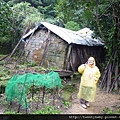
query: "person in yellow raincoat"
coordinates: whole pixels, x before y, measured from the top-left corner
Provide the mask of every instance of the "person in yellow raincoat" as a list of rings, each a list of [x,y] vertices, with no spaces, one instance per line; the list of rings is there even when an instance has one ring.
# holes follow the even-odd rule
[[[86,64],[83,64],[78,67],[78,72],[82,74],[81,79],[79,90],[78,94],[77,95],[78,98],[80,98],[80,102],[83,108],[86,108],[90,106],[89,103],[89,102],[93,102],[95,101],[96,91],[96,84],[98,81],[100,77],[100,72],[98,68],[95,64],[95,59],[92,57],[90,57],[87,62]]]

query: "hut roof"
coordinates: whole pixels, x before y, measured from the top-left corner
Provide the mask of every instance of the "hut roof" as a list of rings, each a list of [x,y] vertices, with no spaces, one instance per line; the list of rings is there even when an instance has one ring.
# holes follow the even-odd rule
[[[93,36],[93,30],[92,32],[89,28],[85,28],[80,30],[76,32],[77,31],[74,31],[60,27],[46,22],[41,22],[40,24],[33,29],[28,32],[28,33],[23,36],[23,39],[25,39],[31,35],[31,34],[37,30],[42,27],[44,27],[48,29],[58,36],[64,40],[69,44],[73,43],[76,44],[91,46],[104,46],[104,42],[100,39],[102,38],[97,37],[99,38],[95,38],[91,37]]]

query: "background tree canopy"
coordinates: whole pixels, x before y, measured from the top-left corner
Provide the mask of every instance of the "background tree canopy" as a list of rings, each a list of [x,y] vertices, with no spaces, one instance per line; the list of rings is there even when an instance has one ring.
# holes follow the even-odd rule
[[[12,14],[12,11],[8,4],[2,0],[0,0],[0,37],[5,35],[8,34],[9,29],[10,31],[11,26],[11,22],[10,22]]]
[[[42,14],[34,7],[32,7],[30,3],[26,2],[19,2],[21,3],[17,3],[12,6],[14,7],[11,7],[13,12],[13,19],[12,17],[13,29],[14,33],[12,34],[14,35],[12,40],[11,42],[14,49],[15,44],[17,43],[24,31],[26,28],[28,31],[32,28],[36,26],[39,22],[40,21],[44,20],[43,19]]]
[[[32,28],[38,23],[42,21],[47,21],[47,22],[55,24],[75,31],[81,29],[85,27],[89,27],[90,28],[96,32],[96,35],[100,36],[105,42],[106,47],[107,51],[107,59],[110,56],[114,48],[119,48],[120,44],[120,37],[119,33],[120,25],[119,19],[120,21],[120,9],[119,11],[120,5],[120,0],[38,0],[25,0],[25,2],[22,2],[22,0],[0,0],[0,9],[1,17],[0,21],[1,25],[0,33],[1,37],[0,40],[0,44],[6,43],[10,45],[11,50],[12,50],[22,35],[26,27],[31,28]],[[117,57],[119,54],[119,52],[117,52]]]

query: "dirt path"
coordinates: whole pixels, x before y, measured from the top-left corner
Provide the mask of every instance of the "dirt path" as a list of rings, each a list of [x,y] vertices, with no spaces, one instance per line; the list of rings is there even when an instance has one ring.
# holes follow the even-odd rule
[[[96,101],[94,103],[90,103],[90,107],[86,109],[82,108],[79,102],[79,99],[75,96],[77,96],[77,93],[72,96],[73,100],[72,101],[72,106],[62,114],[102,114],[104,113],[103,110],[106,106],[106,108],[116,107],[116,105],[120,105],[120,95],[118,94],[112,93],[108,93],[102,90],[97,89]]]

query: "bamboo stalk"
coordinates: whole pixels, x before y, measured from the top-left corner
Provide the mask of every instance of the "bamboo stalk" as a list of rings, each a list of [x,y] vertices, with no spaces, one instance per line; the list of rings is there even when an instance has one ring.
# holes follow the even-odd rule
[[[28,113],[27,110],[27,103],[26,99],[25,99],[26,111],[26,115]]]
[[[45,86],[43,86],[43,95],[42,100],[42,104],[44,104],[44,100],[45,94]]]
[[[106,83],[107,85],[107,91],[111,90],[110,89],[109,86],[111,82],[112,81],[108,81],[110,79],[111,79],[112,74],[112,70],[111,73],[109,69],[112,69],[111,68],[111,65],[110,64],[112,63],[112,59],[115,52],[116,52],[115,48],[108,62],[107,61],[107,65],[106,65],[104,74],[102,80],[100,87],[102,90],[104,87]],[[113,65],[112,68],[113,70]],[[107,81],[107,84],[106,82]],[[109,67],[110,67],[110,68],[109,68]]]
[[[103,89],[104,88],[107,77],[107,73],[108,71],[106,69],[102,78],[101,84],[100,85],[100,89]]]
[[[10,101],[10,109],[12,109],[12,101]]]
[[[107,63],[107,64],[105,68],[105,70],[108,69],[109,65],[112,60],[113,56],[115,52],[115,48],[108,62]]]
[[[55,105],[55,88],[53,88],[53,105]]]
[[[115,78],[111,87],[110,92],[112,91],[117,80],[120,76],[120,74],[119,73],[117,77],[116,78],[116,80]]]
[[[118,50],[116,50],[114,55],[112,68],[111,67],[111,71],[114,71],[115,66],[115,62],[117,51]]]
[[[32,100],[34,96],[34,81],[33,79],[33,83],[32,92]]]
[[[115,68],[115,77],[111,87],[110,92],[112,91],[115,86],[115,90],[119,89],[118,88],[118,81],[117,80],[120,75],[118,75],[118,61],[117,64]]]
[[[118,73],[118,60],[115,68],[115,79],[117,79]],[[118,90],[118,79],[115,83],[115,90]]]
[[[107,86],[107,92],[109,92],[111,83],[111,74],[112,76],[111,69],[111,65],[110,63],[108,73]]]

